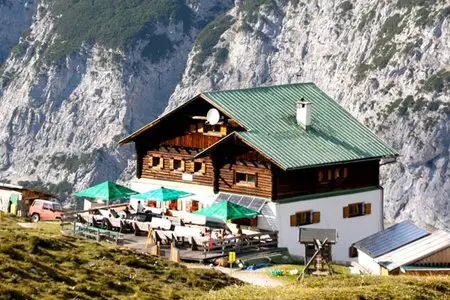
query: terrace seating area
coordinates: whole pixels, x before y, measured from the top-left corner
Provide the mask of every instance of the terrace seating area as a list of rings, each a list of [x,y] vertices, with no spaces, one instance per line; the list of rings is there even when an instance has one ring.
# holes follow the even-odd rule
[[[73,223],[65,223],[63,230],[83,237],[99,241],[103,240],[123,244],[128,242],[132,244],[138,240],[142,246],[143,237],[151,233],[151,237],[147,237],[146,246],[151,238],[151,244],[158,245],[164,252],[169,246],[176,247],[180,250],[180,256],[182,260],[204,262],[210,259],[226,256],[230,250],[240,253],[256,252],[276,248],[278,241],[278,232],[262,232],[243,227],[242,233],[237,234],[238,230],[235,224],[231,223],[209,222],[206,217],[183,211],[176,211],[170,210],[166,211],[167,215],[154,215],[151,211],[144,214],[138,214],[131,209],[127,216],[111,208],[110,209],[78,213]]]

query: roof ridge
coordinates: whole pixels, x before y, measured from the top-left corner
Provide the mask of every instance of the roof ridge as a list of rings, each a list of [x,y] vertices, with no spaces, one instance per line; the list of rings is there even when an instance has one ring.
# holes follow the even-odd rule
[[[310,85],[314,85],[315,87],[315,83],[310,81],[309,82],[305,82],[291,83],[281,84],[266,86],[261,86],[244,88],[234,89],[221,90],[211,91],[202,91],[201,94],[207,94],[218,93],[235,91],[239,91],[254,90],[259,89],[257,90],[264,89],[273,88],[289,86]]]

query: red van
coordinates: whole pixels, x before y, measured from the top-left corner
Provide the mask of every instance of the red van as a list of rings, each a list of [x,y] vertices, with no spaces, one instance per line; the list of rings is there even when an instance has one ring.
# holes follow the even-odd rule
[[[60,203],[46,200],[35,200],[31,206],[29,210],[28,216],[31,217],[32,222],[37,222],[41,220],[61,220],[62,208]]]

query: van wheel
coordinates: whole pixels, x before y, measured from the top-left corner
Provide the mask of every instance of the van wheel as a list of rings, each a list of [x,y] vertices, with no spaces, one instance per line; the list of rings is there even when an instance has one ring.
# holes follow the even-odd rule
[[[37,222],[41,219],[40,218],[39,214],[35,213],[31,216],[31,218],[32,222],[36,223]]]

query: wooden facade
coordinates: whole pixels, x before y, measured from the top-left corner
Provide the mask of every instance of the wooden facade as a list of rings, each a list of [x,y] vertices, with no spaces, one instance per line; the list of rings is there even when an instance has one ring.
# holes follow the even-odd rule
[[[305,195],[335,191],[340,190],[360,188],[368,186],[378,186],[379,182],[379,160],[334,165],[315,168],[311,168],[291,171],[286,172],[276,167],[273,168],[273,173],[274,189],[273,200]]]
[[[414,263],[414,265],[426,265],[439,266],[440,264],[444,264],[448,265],[450,261],[450,247],[447,248],[433,254]]]
[[[137,159],[137,177],[160,180],[172,181],[209,186],[213,186],[215,193],[220,191],[250,195],[278,200],[298,196],[371,186],[379,186],[379,160],[366,161],[329,166],[288,171],[283,170],[262,154],[236,138],[229,138],[212,149],[200,159],[192,160],[196,154],[220,141],[225,136],[234,131],[245,130],[237,122],[226,116],[215,126],[207,125],[205,118],[207,111],[214,107],[203,99],[199,99],[174,112],[162,122],[156,122],[151,129],[144,132],[135,140]],[[202,172],[198,170],[199,166],[194,163],[200,163],[204,164]],[[156,166],[154,164],[158,157],[162,163]]]
[[[211,186],[213,182],[213,168],[211,159],[207,158],[192,160],[192,155],[196,153],[195,151],[190,151],[184,148],[162,147],[158,149],[148,151],[142,160],[142,177],[144,178],[160,180],[175,181],[196,184]],[[183,170],[175,170],[171,164],[171,161],[176,159],[184,161],[184,166]],[[194,172],[194,166],[195,162],[204,164],[204,172]],[[152,166],[152,157],[159,157],[162,161],[162,165],[157,167]],[[183,174],[188,174],[192,175],[192,180],[183,179]]]

